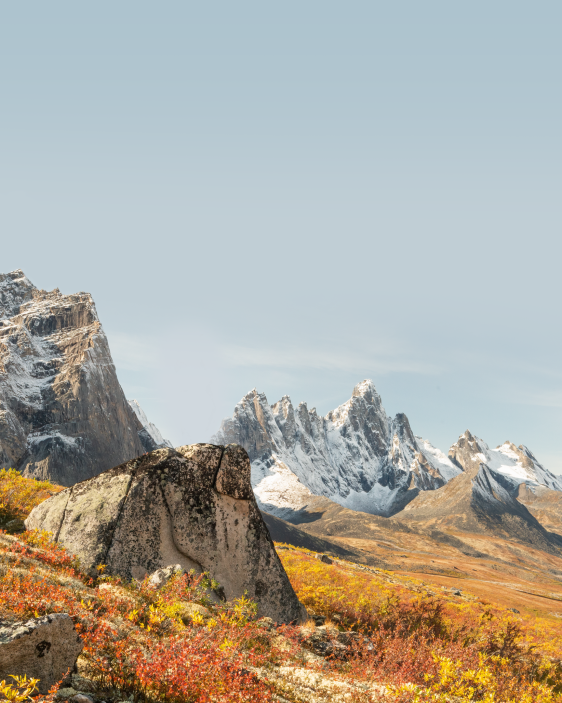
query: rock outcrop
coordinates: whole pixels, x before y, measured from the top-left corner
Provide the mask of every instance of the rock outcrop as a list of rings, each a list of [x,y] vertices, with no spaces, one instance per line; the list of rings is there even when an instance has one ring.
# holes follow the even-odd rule
[[[126,399],[118,380],[106,338],[98,318],[92,297],[87,293],[63,295],[56,289],[50,292],[38,290],[20,270],[0,275],[0,467],[19,469],[27,477],[50,480],[61,485],[69,486],[146,452],[141,436],[145,429]]]
[[[72,619],[65,613],[57,613],[24,622],[8,623],[0,623],[0,679],[10,681],[10,675],[16,675],[39,679],[38,689],[40,693],[47,693],[51,687],[65,676],[69,669],[72,670],[83,647],[82,641],[75,629]]]
[[[159,569],[178,564],[183,569],[209,573],[220,585],[220,593],[229,600],[246,594],[256,600],[260,614],[281,622],[300,620],[303,612],[275,550],[254,498],[250,481],[250,462],[246,452],[238,445],[220,446],[199,444],[170,449],[160,449],[114,468],[54,496],[35,508],[26,521],[26,528],[47,529],[72,553],[79,557],[82,567],[94,573],[98,565],[105,564],[108,572],[126,579],[141,579]]]
[[[407,418],[403,413],[389,419],[372,382],[368,380],[357,385],[350,400],[322,417],[302,403],[295,410],[288,395],[270,407],[264,395],[254,389],[236,406],[233,417],[223,421],[221,429],[211,441],[221,444],[235,442],[246,448],[252,463],[252,483],[261,508],[271,514],[290,520],[316,496],[324,496],[348,508],[378,515],[388,516],[396,513],[421,491],[437,489],[462,470],[424,439],[414,436]]]

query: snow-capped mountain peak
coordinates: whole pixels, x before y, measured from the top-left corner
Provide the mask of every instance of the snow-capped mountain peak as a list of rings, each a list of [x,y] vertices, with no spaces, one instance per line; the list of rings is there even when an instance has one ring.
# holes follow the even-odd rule
[[[562,478],[553,474],[541,464],[538,461],[529,449],[522,444],[518,447],[508,440],[495,449],[491,449],[483,440],[473,435],[467,430],[451,448],[449,454],[455,463],[467,471],[478,469],[483,466],[493,472],[501,474],[509,479],[515,488],[523,483],[542,485],[553,490],[562,491]]]
[[[299,510],[309,501],[312,494],[326,496],[345,506],[381,515],[392,514],[415,495],[417,490],[437,488],[461,470],[427,442],[418,442],[405,415],[399,414],[393,419],[388,417],[372,381],[366,380],[356,386],[350,399],[322,417],[313,409],[309,411],[306,403],[300,403],[296,409],[287,395],[270,406],[265,395],[254,389],[237,404],[233,417],[224,421],[220,430],[213,439],[217,443],[239,442],[248,452],[252,463],[252,480],[255,492],[264,509],[282,516],[291,510]]]

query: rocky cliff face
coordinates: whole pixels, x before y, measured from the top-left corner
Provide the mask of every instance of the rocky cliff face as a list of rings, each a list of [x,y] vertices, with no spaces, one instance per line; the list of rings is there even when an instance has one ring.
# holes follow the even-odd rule
[[[562,477],[553,474],[541,464],[537,460],[529,449],[523,445],[517,447],[512,443],[508,441],[492,450],[483,440],[473,435],[467,430],[449,450],[449,458],[465,471],[475,468],[485,467],[490,471],[502,475],[514,488],[523,483],[531,485],[541,485],[553,490],[562,491]]]
[[[325,496],[349,508],[379,515],[393,515],[421,491],[437,489],[462,470],[427,441],[414,436],[406,415],[387,416],[372,381],[367,380],[357,385],[350,400],[322,417],[302,403],[295,410],[288,395],[270,407],[265,396],[254,389],[236,406],[233,417],[226,420],[212,441],[220,444],[237,443],[246,449],[252,462],[252,483],[261,509],[278,516],[288,518],[308,504],[316,495]]]
[[[68,486],[146,452],[139,434],[144,429],[126,399],[118,381],[106,338],[98,318],[92,297],[87,293],[63,295],[56,289],[50,292],[37,289],[20,270],[0,275],[0,467],[11,467],[22,471],[25,476],[49,480]]]

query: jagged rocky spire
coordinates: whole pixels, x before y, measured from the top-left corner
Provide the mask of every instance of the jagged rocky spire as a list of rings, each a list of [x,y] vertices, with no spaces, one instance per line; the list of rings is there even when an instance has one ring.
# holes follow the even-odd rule
[[[264,394],[254,389],[244,397],[236,407],[233,416],[223,422],[221,429],[213,439],[218,443],[239,443],[248,451],[252,464],[252,479],[255,491],[264,509],[283,517],[304,506],[315,495],[322,495],[348,507],[380,515],[392,515],[421,490],[436,489],[461,471],[444,454],[413,434],[407,417],[403,414],[388,418],[372,380],[364,380],[355,387],[349,400],[323,417],[318,415],[315,409],[309,411],[306,403],[300,403],[296,411],[288,395],[270,406]]]

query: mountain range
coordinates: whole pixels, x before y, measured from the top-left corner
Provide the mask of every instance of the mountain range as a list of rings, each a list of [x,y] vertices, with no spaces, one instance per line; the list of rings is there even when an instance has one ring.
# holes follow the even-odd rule
[[[545,468],[527,447],[507,442],[494,449],[467,430],[446,453],[415,434],[406,415],[388,416],[372,381],[358,383],[349,400],[323,417],[302,402],[295,408],[287,395],[271,406],[264,394],[252,389],[238,404],[212,440],[216,444],[241,444],[250,456],[252,486],[273,538],[391,569],[429,573],[452,573],[470,559],[474,570],[483,569],[488,584],[495,568],[516,571],[524,581],[529,568],[539,567],[554,578],[562,575],[562,479]],[[125,398],[93,300],[87,292],[63,296],[58,289],[49,292],[35,287],[20,269],[0,276],[0,468],[14,468],[28,476],[70,486],[154,449],[171,446],[147,417],[137,401]]]
[[[218,443],[239,443],[246,449],[252,462],[252,484],[262,511],[296,525],[305,525],[317,521],[331,501],[351,511],[399,520],[401,524],[422,526],[426,529],[492,535],[535,545],[541,549],[558,549],[562,544],[562,517],[561,506],[562,479],[544,467],[527,447],[506,442],[494,450],[467,430],[446,454],[421,437],[415,436],[405,414],[388,417],[372,381],[366,379],[355,387],[350,400],[322,417],[301,402],[295,410],[288,395],[270,406],[264,394],[254,389],[238,403],[231,418],[226,419],[212,441]]]

